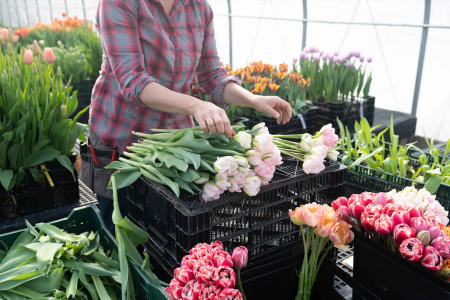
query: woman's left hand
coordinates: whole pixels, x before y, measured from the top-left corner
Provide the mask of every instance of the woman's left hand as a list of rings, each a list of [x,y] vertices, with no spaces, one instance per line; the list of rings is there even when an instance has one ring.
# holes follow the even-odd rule
[[[267,96],[253,95],[251,102],[253,108],[260,112],[264,112],[269,114],[273,117],[277,119],[277,123],[283,122],[283,125],[291,119],[292,113],[291,107],[287,101],[283,100],[277,96]]]

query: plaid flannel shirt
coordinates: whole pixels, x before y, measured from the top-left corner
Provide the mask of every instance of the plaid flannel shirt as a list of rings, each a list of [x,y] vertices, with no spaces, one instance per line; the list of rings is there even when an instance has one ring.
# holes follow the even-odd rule
[[[175,129],[193,127],[192,116],[167,113],[149,108],[142,103],[139,96],[145,86],[153,81],[178,93],[187,94],[194,75],[198,73],[198,82],[211,97],[211,102],[221,107],[226,107],[223,97],[224,88],[228,82],[240,83],[239,78],[232,76],[228,77],[225,69],[221,67],[214,36],[213,11],[206,0],[176,0],[171,15],[168,16],[159,0],[100,0],[96,17],[97,27],[100,34],[104,54],[101,72],[93,90],[90,112],[90,123],[93,130],[106,146],[116,146],[121,153],[126,147],[138,139],[130,131],[144,132],[149,133],[152,128],[164,128]]]

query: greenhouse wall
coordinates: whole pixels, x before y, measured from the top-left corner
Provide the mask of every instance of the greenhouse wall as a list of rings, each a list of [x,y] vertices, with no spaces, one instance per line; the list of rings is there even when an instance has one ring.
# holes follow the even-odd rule
[[[346,53],[352,50],[361,51],[363,56],[373,56],[373,62],[369,65],[373,75],[371,94],[376,97],[376,107],[410,113],[413,102],[422,33],[424,18],[425,0],[387,0],[369,1],[345,0],[341,1],[325,0],[308,0],[306,4],[308,18],[306,41],[306,46],[314,46],[326,51],[340,51]],[[294,57],[298,58],[302,47],[304,6],[301,0],[230,0],[232,19],[232,68],[242,67],[249,62],[261,60],[270,64],[291,63]],[[450,126],[450,91],[447,87],[450,79],[450,60],[447,55],[450,51],[450,1],[431,0],[430,25],[439,26],[444,28],[429,28],[417,111],[418,122],[415,133],[422,136],[424,132],[438,140],[445,140],[447,130]],[[0,22],[6,27],[32,26],[36,22],[49,22],[63,13],[94,21],[98,0],[0,0]],[[215,14],[215,27],[218,50],[223,62],[231,62],[230,51],[229,13],[227,0],[209,0]],[[398,24],[403,26],[343,24],[333,24],[333,22]]]

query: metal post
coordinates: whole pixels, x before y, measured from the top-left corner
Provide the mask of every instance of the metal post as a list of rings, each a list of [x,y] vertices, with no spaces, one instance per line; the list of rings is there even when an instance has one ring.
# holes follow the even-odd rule
[[[428,32],[428,27],[423,27],[419,57],[418,66],[415,85],[413,103],[411,113],[414,116],[416,116],[421,83],[424,60],[427,40]],[[429,24],[430,16],[431,0],[425,0],[424,25],[425,24]]]
[[[307,0],[303,0],[303,20],[304,18],[303,25],[303,30],[302,43],[302,47],[301,51],[303,51],[303,50],[306,46],[307,27],[307,21],[308,23],[307,16]]]
[[[27,0],[23,0],[24,4],[25,11],[26,15],[26,23],[29,28],[30,26],[30,18],[28,12],[28,7],[26,1]]]
[[[84,17],[86,20],[86,12],[84,0],[80,0],[82,1],[83,11]]]
[[[35,0],[36,4],[37,13],[38,21],[39,22],[41,22],[40,12],[38,2],[38,0]]]
[[[18,25],[17,27],[20,28],[21,26],[19,11],[19,9],[17,3],[15,5],[16,9],[16,13]]]
[[[7,3],[8,9],[8,15],[9,23],[9,27],[12,27],[11,15],[11,11],[9,3]]]
[[[68,11],[67,0],[64,0],[65,5],[66,15],[68,15]]]
[[[51,0],[47,0],[49,1],[49,5],[50,11],[51,22],[53,22],[54,18],[53,20],[53,13],[52,4]]]
[[[228,4],[228,12],[230,16],[229,17],[229,47],[230,65],[232,69],[233,67],[233,52],[232,35],[232,18],[231,13],[232,15],[231,8],[231,0],[227,0]]]

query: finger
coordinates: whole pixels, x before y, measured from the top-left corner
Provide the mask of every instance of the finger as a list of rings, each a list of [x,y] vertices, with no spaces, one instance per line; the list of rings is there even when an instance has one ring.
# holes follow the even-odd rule
[[[201,129],[205,134],[208,134],[210,131],[208,127],[208,125],[204,119],[198,119],[197,122],[198,122]]]
[[[234,135],[232,134],[233,130],[232,127],[227,115],[226,115],[225,111],[222,111],[220,115],[221,119],[222,118],[225,134],[228,138],[230,138]]]
[[[266,112],[276,119],[277,119],[278,124],[280,122],[278,121],[280,118],[280,113],[273,109],[272,107],[268,106],[268,108]]]
[[[222,117],[219,115],[217,114],[213,116],[213,117],[217,130],[218,133],[223,134],[225,133],[224,124]]]
[[[281,110],[278,111],[279,117],[277,120],[277,123],[280,124],[281,123],[283,119],[283,115]]]
[[[283,116],[284,114],[284,119],[285,123],[290,121],[290,120],[292,116],[292,110],[290,105],[286,101],[282,108]]]
[[[214,121],[212,117],[209,117],[207,120],[208,127],[210,131],[212,134],[216,134],[217,132],[216,126]]]

